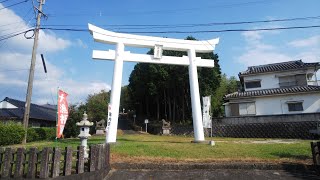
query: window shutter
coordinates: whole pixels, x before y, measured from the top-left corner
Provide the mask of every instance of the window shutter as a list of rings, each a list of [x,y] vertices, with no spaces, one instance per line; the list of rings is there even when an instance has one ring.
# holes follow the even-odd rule
[[[256,112],[255,103],[247,103],[247,110],[248,114],[256,114]]]
[[[239,111],[240,115],[246,115],[247,113],[247,104],[245,103],[240,103],[239,106]]]

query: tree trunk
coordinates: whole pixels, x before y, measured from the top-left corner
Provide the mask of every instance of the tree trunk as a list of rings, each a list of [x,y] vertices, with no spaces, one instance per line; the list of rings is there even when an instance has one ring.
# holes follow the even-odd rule
[[[177,121],[176,120],[176,97],[177,97],[176,95],[174,99],[173,97],[173,122]]]
[[[149,119],[149,103],[148,96],[144,96],[146,97],[146,105],[145,103],[146,107],[146,114]]]
[[[159,98],[158,94],[156,99],[157,107],[157,119],[159,122],[160,118],[160,107]]]
[[[168,107],[169,113],[168,111],[169,116],[169,120],[172,120],[172,112],[171,101],[169,97],[168,102]]]
[[[166,96],[165,89],[164,91],[164,110],[165,116],[165,120],[167,120],[167,99],[166,100],[167,97]]]

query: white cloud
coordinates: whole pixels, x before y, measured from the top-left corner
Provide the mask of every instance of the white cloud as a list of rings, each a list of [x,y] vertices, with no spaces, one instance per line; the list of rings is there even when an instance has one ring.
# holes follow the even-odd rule
[[[9,9],[4,9],[0,11],[0,36],[6,36],[9,34],[13,34],[17,33],[22,32],[31,28],[22,18]],[[68,48],[72,43],[68,40],[56,37],[56,36],[53,32],[45,31],[40,30],[39,37],[39,51],[43,52],[54,52]],[[26,39],[23,34],[22,34],[15,37],[5,40],[5,46],[14,47],[15,50],[22,50],[27,53],[32,47],[33,43],[33,39]],[[26,34],[28,37],[32,36],[33,32],[31,31]],[[4,7],[0,3],[0,8]]]
[[[41,60],[40,56],[37,56],[37,61],[36,61],[34,78],[33,87],[33,102],[38,103],[53,103],[51,96],[55,97],[54,98],[54,103],[56,102],[55,98],[56,96],[57,88],[59,87],[63,89],[70,94],[69,97],[69,101],[72,103],[84,102],[87,96],[87,95],[100,92],[102,90],[108,91],[112,88],[107,83],[96,81],[91,82],[87,81],[76,81],[71,79],[65,78],[65,72],[61,69],[51,63],[50,59],[46,59],[46,65],[48,72],[45,74]],[[16,90],[19,90],[19,96],[26,94],[27,85],[29,70],[31,56],[27,54],[11,53],[1,53],[0,74],[0,92],[7,90],[4,96],[10,96],[11,98],[15,98],[12,92],[16,93]]]
[[[256,31],[248,31],[241,34],[245,37],[246,40],[250,42],[254,41],[258,41],[261,40],[262,36],[260,32]]]
[[[65,40],[61,38],[57,38],[55,34],[51,32],[50,34],[46,33],[45,33],[42,31],[40,31],[39,38],[39,51],[46,52],[53,52],[65,49],[71,45],[71,42],[67,40]]]
[[[110,85],[97,81],[91,82],[87,81],[73,80],[66,75],[71,68],[73,73],[78,71],[69,64],[61,60],[62,64],[66,66],[64,69],[53,64],[49,54],[45,59],[46,65],[48,72],[46,75],[44,72],[42,62],[40,56],[38,54],[35,67],[32,102],[35,103],[56,103],[56,98],[57,88],[60,87],[69,93],[69,102],[72,103],[84,102],[88,94],[96,93],[102,90],[110,91]],[[30,65],[31,63],[31,51],[33,43],[33,40],[25,39],[24,35],[20,35],[5,41],[0,41],[0,94],[3,98],[6,96],[22,100],[25,100]],[[62,38],[52,32],[46,31],[40,31],[38,52],[41,53],[45,53],[49,52],[54,53],[62,51],[71,46],[71,41]],[[17,15],[11,9],[4,9],[0,11],[0,36],[2,36],[12,32],[22,31],[30,27]],[[80,39],[75,42],[75,45],[82,48],[87,47]],[[68,57],[67,57],[68,61],[73,60]],[[0,8],[2,8],[3,4],[0,4]],[[32,31],[28,35],[32,35]]]
[[[288,43],[288,45],[295,47],[307,47],[320,46],[320,35],[315,35],[317,36],[314,36],[304,39],[295,40]]]
[[[266,43],[267,38],[273,37],[280,36],[280,31],[273,32],[258,31],[260,32],[246,32],[242,33],[242,37],[244,38],[245,42],[244,51],[240,56],[236,57],[236,61],[241,64],[248,66],[267,64],[281,62],[296,60],[301,59],[305,62],[315,62],[320,60],[320,51],[318,50],[320,47],[320,35],[308,37],[309,38],[303,39],[293,40],[286,44],[282,46],[276,45],[277,44],[272,42]],[[309,47],[305,49],[301,49],[297,50],[296,48],[292,49],[292,47]]]
[[[76,39],[76,43],[78,46],[83,48],[86,49],[88,48],[88,45],[84,43],[81,39]]]

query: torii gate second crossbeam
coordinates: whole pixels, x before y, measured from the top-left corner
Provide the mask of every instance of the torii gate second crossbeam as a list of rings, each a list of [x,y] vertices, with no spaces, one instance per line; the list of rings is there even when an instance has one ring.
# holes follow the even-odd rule
[[[148,63],[168,64],[179,65],[189,65],[189,77],[191,97],[194,134],[194,142],[200,142],[205,140],[204,137],[199,89],[197,67],[214,67],[214,60],[202,59],[196,56],[196,52],[209,53],[215,49],[215,45],[219,42],[219,38],[205,41],[197,41],[166,38],[119,33],[108,31],[90,24],[88,24],[89,29],[95,41],[108,44],[116,44],[116,50],[102,51],[93,50],[93,59],[108,60],[115,60],[110,102],[112,109],[110,126],[107,128],[109,129],[106,133],[106,143],[112,143],[116,142],[119,110],[121,89],[122,74],[123,68],[123,61],[128,61]],[[136,54],[124,51],[125,46],[148,48],[155,48],[155,55]],[[188,56],[180,57],[162,56],[162,50],[188,51]]]

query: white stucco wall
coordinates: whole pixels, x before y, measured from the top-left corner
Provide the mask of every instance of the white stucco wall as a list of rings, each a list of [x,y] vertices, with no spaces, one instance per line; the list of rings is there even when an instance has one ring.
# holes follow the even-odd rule
[[[256,115],[265,115],[286,114],[308,113],[311,113],[320,112],[320,93],[312,93],[308,94],[300,94],[292,95],[270,96],[264,97],[245,99],[241,100],[237,100],[238,102],[251,100],[249,101],[255,101],[256,109]],[[303,111],[293,111],[289,112],[288,110],[288,106],[287,102],[291,102],[289,101],[295,101],[302,102],[303,106]],[[230,112],[230,108],[228,104],[227,103],[225,107],[226,111],[226,117],[228,117],[232,114]],[[236,100],[231,100],[232,102]]]
[[[277,88],[279,87],[279,83],[277,78],[275,78],[275,74],[259,74],[261,75],[248,76],[244,77],[244,82],[256,80],[260,80],[261,82],[261,88],[245,88],[245,91],[250,91],[255,90],[266,89]]]
[[[279,88],[279,76],[287,76],[291,75],[300,74],[314,73],[314,69],[307,69],[309,70],[304,70],[285,72],[276,72],[261,74],[257,74],[246,76],[243,77],[244,81],[244,82],[249,81],[257,80],[261,80],[261,88],[248,88],[250,89],[245,88],[245,91],[250,91],[255,90],[266,89]],[[311,83],[310,81],[309,85],[315,85],[315,83],[313,82]]]
[[[6,101],[2,101],[1,103],[0,101],[0,109],[12,109],[17,108],[17,107]]]
[[[314,93],[310,94],[306,94],[292,95],[280,96],[268,97],[260,98],[256,98],[257,115],[278,114],[286,114],[305,113],[309,113],[320,112],[320,93]],[[297,111],[289,112],[288,110],[288,106],[287,102],[291,102],[289,101],[301,101],[303,105],[303,111]]]

